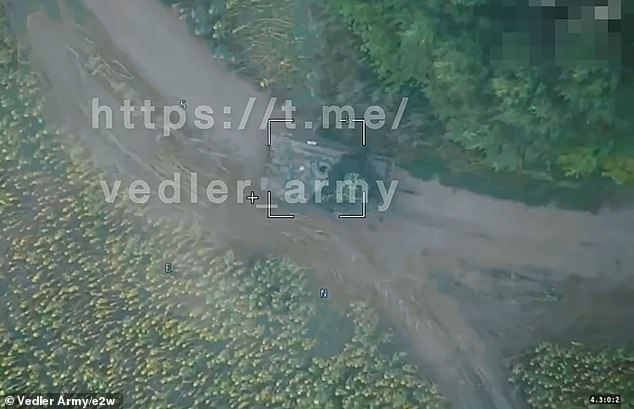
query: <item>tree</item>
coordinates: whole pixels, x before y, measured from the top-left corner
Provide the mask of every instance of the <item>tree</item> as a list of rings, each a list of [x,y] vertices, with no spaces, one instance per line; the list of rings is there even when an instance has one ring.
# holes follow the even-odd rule
[[[560,19],[562,8],[523,7],[505,7],[492,0],[438,0],[419,2],[404,0],[327,0],[328,9],[342,16],[361,40],[363,51],[369,56],[376,71],[391,91],[396,92],[412,85],[427,97],[447,130],[446,137],[467,149],[481,154],[483,162],[499,170],[554,170],[574,178],[602,173],[620,183],[633,180],[634,136],[634,84],[632,72],[626,70],[628,61],[621,61],[616,38],[624,44],[624,55],[634,53],[628,33],[608,33],[618,25],[603,21],[573,21]],[[558,33],[565,24],[580,27],[578,35]],[[623,20],[629,15],[623,10]]]

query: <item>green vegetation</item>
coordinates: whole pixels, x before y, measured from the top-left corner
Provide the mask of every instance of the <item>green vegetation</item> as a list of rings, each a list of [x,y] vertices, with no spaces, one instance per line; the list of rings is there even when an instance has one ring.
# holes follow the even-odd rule
[[[537,409],[571,409],[593,407],[614,407],[614,405],[589,405],[589,397],[594,394],[607,394],[620,395],[623,399],[621,408],[634,408],[634,350],[612,349],[607,348],[601,349],[591,348],[576,344],[564,347],[552,344],[542,344],[513,368],[514,381],[519,385],[526,397],[530,407]]]
[[[99,175],[91,168],[80,148],[61,145],[61,136],[42,119],[37,77],[25,67],[20,67],[5,21],[0,21],[2,29],[0,84],[4,90],[0,102],[0,170],[3,199],[2,206],[0,252],[3,261],[0,273],[0,291],[3,295],[0,316],[0,395],[19,390],[122,392],[126,408],[447,408],[434,385],[421,380],[419,371],[402,352],[397,352],[373,309],[362,303],[351,304],[344,319],[320,301],[301,270],[281,260],[268,260],[245,266],[230,253],[220,256],[194,226],[177,226],[166,220],[153,220],[125,203],[107,204],[99,187]],[[341,328],[319,328],[319,323],[334,316]],[[173,262],[174,274],[164,274],[162,262]]]
[[[293,1],[285,0],[162,0],[177,12],[180,17],[186,19],[193,34],[208,39],[212,53],[218,58],[226,61],[243,70],[245,74],[256,77],[261,87],[268,87],[287,80],[292,77],[297,69],[296,64],[298,57],[294,46],[296,41],[293,31],[295,13]],[[243,52],[237,53],[238,48]]]
[[[420,374],[403,353],[394,353],[389,333],[380,325],[375,311],[363,303],[351,304],[346,319],[333,318],[342,328],[320,330],[318,323],[339,314],[320,305],[302,270],[282,260],[268,260],[245,266],[230,253],[220,257],[197,229],[139,215],[123,202],[114,207],[105,203],[97,182],[100,177],[83,158],[81,149],[64,146],[57,131],[46,125],[41,112],[41,99],[35,74],[17,63],[17,52],[0,8],[0,85],[4,90],[0,100],[0,260],[0,292],[3,296],[0,312],[0,395],[16,390],[81,391],[120,391],[126,398],[125,407],[156,408],[197,407],[264,408],[448,408],[433,384],[420,380]],[[587,394],[600,392],[621,393],[629,408],[633,401],[632,352],[617,350],[594,351],[575,346],[566,349],[545,344],[513,371],[533,408],[582,408]],[[174,274],[162,274],[162,262],[174,262]]]
[[[375,140],[397,142],[398,154],[423,147],[452,151],[447,144],[453,143],[470,152],[469,161],[495,170],[537,175],[543,178],[581,178],[605,176],[620,184],[633,182],[634,173],[634,78],[616,58],[596,57],[605,54],[600,35],[559,38],[560,42],[538,48],[537,28],[556,24],[537,8],[521,10],[517,21],[508,21],[511,15],[489,0],[415,2],[404,0],[328,0],[320,4],[306,0],[251,0],[247,1],[183,0],[166,0],[188,16],[194,33],[209,37],[213,51],[240,66],[256,70],[258,81],[265,86],[278,84],[310,93],[321,103],[342,103],[362,107],[378,101],[383,106],[392,106],[395,95],[408,95],[414,99],[399,134],[390,131]],[[424,152],[416,149],[417,161],[427,160]],[[550,48],[558,59],[544,55]],[[380,82],[367,73],[370,66]],[[542,23],[527,24],[538,17]],[[624,58],[634,51],[625,49]]]
[[[504,11],[493,1],[450,1],[414,2],[403,0],[364,1],[360,0],[329,0],[330,10],[343,16],[353,31],[361,37],[363,50],[370,56],[373,66],[394,93],[410,87],[419,90],[428,100],[445,127],[447,137],[469,150],[480,152],[483,162],[498,170],[547,169],[554,172],[558,167],[569,177],[582,177],[600,173],[620,183],[632,181],[632,161],[634,157],[634,113],[632,109],[634,78],[614,59],[598,60],[602,45],[588,42],[588,38],[559,39],[563,45],[557,44],[538,46],[537,33],[521,26],[531,18],[536,29],[556,23],[539,10],[524,9],[515,22],[508,21],[514,13]],[[557,57],[569,52],[561,60],[542,56],[552,46]]]

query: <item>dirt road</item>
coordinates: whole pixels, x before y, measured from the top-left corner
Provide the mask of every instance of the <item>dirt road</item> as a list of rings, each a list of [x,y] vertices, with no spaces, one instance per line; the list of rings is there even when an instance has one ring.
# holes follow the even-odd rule
[[[551,207],[534,208],[446,187],[438,183],[416,180],[400,170],[397,174],[401,190],[381,222],[378,218],[343,221],[329,215],[310,211],[294,220],[269,220],[264,210],[241,204],[214,205],[204,202],[173,205],[153,204],[152,211],[169,217],[195,219],[198,226],[220,243],[261,252],[282,254],[317,272],[335,298],[362,297],[391,315],[456,409],[522,408],[522,404],[509,387],[502,357],[545,337],[585,336],[590,329],[599,340],[625,339],[633,334],[615,332],[634,315],[632,279],[634,275],[634,210],[605,210],[597,214],[559,210]],[[49,109],[66,131],[91,149],[95,164],[113,178],[133,179],[142,177],[156,184],[175,170],[162,148],[174,145],[173,157],[193,171],[230,182],[243,178],[258,178],[261,174],[266,136],[255,119],[242,131],[223,130],[219,125],[208,131],[188,129],[173,145],[158,136],[158,130],[125,129],[115,111],[113,130],[93,129],[89,118],[92,97],[117,109],[123,96],[120,87],[171,105],[184,98],[189,109],[206,104],[223,113],[224,106],[244,107],[251,96],[256,98],[251,118],[262,118],[269,98],[211,58],[205,45],[188,35],[186,27],[156,0],[84,0],[97,19],[88,29],[78,30],[71,21],[53,22],[42,13],[30,16],[28,40],[36,68],[47,75]],[[126,67],[133,80],[110,83],[86,68],[85,59],[97,53]]]

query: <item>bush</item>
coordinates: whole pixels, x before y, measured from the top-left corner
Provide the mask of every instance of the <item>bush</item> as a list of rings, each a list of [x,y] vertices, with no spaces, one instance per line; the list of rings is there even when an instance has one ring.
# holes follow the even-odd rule
[[[579,177],[602,173],[620,182],[630,181],[633,175],[627,159],[634,157],[630,151],[624,159],[611,159],[634,147],[633,77],[626,67],[611,57],[598,60],[603,51],[600,43],[588,48],[588,39],[565,38],[553,43],[536,46],[538,37],[545,27],[555,25],[555,15],[546,18],[549,9],[529,8],[518,11],[516,21],[508,21],[512,15],[489,0],[440,0],[421,2],[402,0],[327,0],[329,10],[342,16],[361,38],[363,51],[369,56],[374,67],[393,93],[413,85],[430,100],[435,111],[447,128],[447,137],[466,149],[479,152],[486,164],[498,170],[542,170],[556,164],[568,176]],[[560,59],[543,55],[549,48],[557,57],[568,51],[567,57]],[[583,42],[583,47],[570,46]],[[597,62],[589,65],[587,59]]]
[[[0,63],[0,84],[5,92],[0,99],[0,208],[3,216],[0,225],[0,293],[4,299],[0,307],[0,396],[19,390],[122,392],[128,408],[416,408],[439,409],[449,407],[435,385],[420,378],[420,372],[397,347],[380,321],[377,312],[363,302],[350,303],[345,316],[320,302],[304,271],[283,260],[264,260],[251,264],[240,263],[232,253],[219,254],[198,227],[140,214],[139,208],[129,208],[124,201],[108,204],[98,186],[104,176],[96,172],[82,145],[67,146],[53,126],[48,126],[40,109],[42,98],[35,73],[17,63],[16,48],[4,20],[5,10],[0,2],[0,44],[9,58]],[[163,274],[163,261],[175,262],[173,274]]]
[[[296,15],[294,0],[163,0],[178,12],[188,23],[194,35],[207,39],[214,56],[242,69],[245,73],[257,78],[263,88],[289,80],[296,69],[297,57],[295,43],[300,40],[296,37],[294,30]]]

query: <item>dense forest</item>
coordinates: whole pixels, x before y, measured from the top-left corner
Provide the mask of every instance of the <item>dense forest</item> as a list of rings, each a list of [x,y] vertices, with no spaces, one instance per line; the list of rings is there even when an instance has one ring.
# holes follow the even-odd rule
[[[426,96],[447,129],[447,136],[466,149],[480,151],[490,166],[502,170],[516,170],[524,167],[553,169],[557,166],[568,176],[585,176],[599,172],[619,182],[631,181],[634,176],[634,81],[633,72],[626,70],[625,52],[633,52],[632,39],[619,34],[619,21],[589,20],[579,19],[579,33],[572,33],[572,9],[549,7],[498,7],[494,1],[439,1],[414,2],[402,0],[368,1],[354,0],[330,0],[331,9],[342,16],[362,39],[363,49],[369,56],[376,70],[395,93],[409,85],[417,88]]]
[[[632,4],[623,1],[622,10],[581,7],[503,6],[492,0],[462,0],[414,2],[405,0],[327,0],[320,4],[305,0],[195,0],[167,1],[189,20],[195,34],[208,37],[215,54],[243,67],[256,67],[261,85],[270,87],[284,77],[284,87],[294,87],[298,81],[315,94],[323,91],[334,72],[353,82],[365,81],[367,92],[346,95],[347,104],[374,98],[384,101],[396,95],[413,96],[418,103],[409,121],[427,123],[402,130],[412,137],[395,136],[402,150],[408,150],[426,140],[440,140],[462,147],[470,160],[499,171],[538,174],[551,178],[581,178],[603,175],[617,183],[634,182],[634,75],[632,62],[634,45]],[[377,82],[358,75],[370,68]]]

